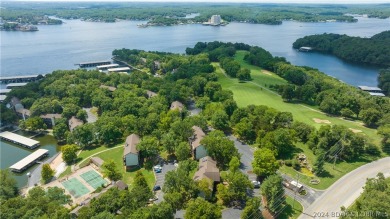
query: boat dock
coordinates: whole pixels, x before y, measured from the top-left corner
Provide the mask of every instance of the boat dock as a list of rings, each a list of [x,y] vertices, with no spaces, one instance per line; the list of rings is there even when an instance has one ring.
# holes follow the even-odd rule
[[[36,163],[36,162],[44,157],[48,156],[49,152],[48,154],[49,151],[45,149],[38,149],[38,150],[29,155],[16,163],[10,167],[11,171],[20,173],[21,172],[22,172],[29,167]]]
[[[23,136],[6,131],[1,133],[0,134],[0,138],[19,145],[25,147],[29,149],[33,149],[39,146],[40,142]]]
[[[129,72],[131,69],[128,67],[120,67],[116,68],[109,68],[108,71],[109,73],[118,72]]]
[[[85,62],[77,64],[74,65],[79,65],[80,68],[90,67],[94,67],[103,65],[107,65],[111,64],[111,61],[94,61],[90,62]]]
[[[110,68],[114,68],[120,66],[117,64],[109,64],[107,65],[101,65],[96,67],[97,70],[106,70]]]
[[[37,79],[44,77],[41,75],[42,76],[36,75],[27,75],[23,76],[18,76],[4,77],[0,77],[0,82],[5,84],[12,83],[29,82],[39,80]]]
[[[28,84],[26,83],[10,83],[6,85],[6,89],[10,89],[18,87],[22,87]]]
[[[301,47],[300,46],[299,51],[306,52],[312,51],[314,49],[311,47]]]

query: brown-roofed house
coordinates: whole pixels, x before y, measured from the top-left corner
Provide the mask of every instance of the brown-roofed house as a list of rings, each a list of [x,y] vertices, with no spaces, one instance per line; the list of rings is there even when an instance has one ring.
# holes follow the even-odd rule
[[[194,134],[192,138],[191,139],[191,144],[193,157],[197,160],[199,160],[199,159],[207,156],[207,151],[205,147],[200,143],[203,138],[204,138],[205,134],[201,128],[197,126],[193,126],[192,128],[194,132]]]
[[[177,110],[182,111],[184,107],[184,106],[181,102],[177,101],[173,101],[175,102],[172,102],[170,109],[173,110]]]
[[[22,108],[18,108],[18,109],[15,110],[17,114],[23,118],[23,120],[25,120],[31,116],[31,114],[30,110],[26,109],[24,109],[22,105]]]
[[[70,131],[72,131],[77,127],[84,124],[84,122],[82,120],[78,119],[74,116],[72,116],[71,119],[70,118],[68,122]]]
[[[107,89],[112,92],[116,90],[118,88],[114,87],[105,85],[100,85],[100,89],[101,88]]]
[[[139,136],[135,134],[130,134],[126,139],[124,146],[124,153],[123,155],[124,163],[127,169],[131,169],[131,168],[139,165],[139,152],[137,149],[136,145],[140,142],[140,138]]]
[[[207,156],[199,160],[199,165],[198,170],[194,175],[193,179],[196,181],[201,181],[199,180],[206,179],[210,184],[210,188],[213,192],[215,188],[215,187],[220,181],[220,174],[216,161],[214,161],[211,157]]]
[[[156,93],[152,91],[148,90],[146,91],[148,98],[151,98],[157,96],[157,93]]]
[[[54,127],[55,125],[55,119],[59,119],[63,117],[62,116],[61,114],[44,114],[46,115],[41,115],[40,118],[42,118],[44,122],[47,126],[49,128]]]
[[[115,184],[116,187],[120,190],[128,190],[128,185],[121,180],[118,180]]]

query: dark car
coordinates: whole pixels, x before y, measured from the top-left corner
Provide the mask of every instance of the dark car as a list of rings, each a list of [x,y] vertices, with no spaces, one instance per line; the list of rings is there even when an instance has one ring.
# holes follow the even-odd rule
[[[160,185],[156,185],[153,187],[153,191],[156,191],[161,190],[161,186]]]

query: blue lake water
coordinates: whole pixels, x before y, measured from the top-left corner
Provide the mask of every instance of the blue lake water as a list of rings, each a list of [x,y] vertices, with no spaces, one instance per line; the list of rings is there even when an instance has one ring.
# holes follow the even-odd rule
[[[197,24],[166,27],[160,27],[138,28],[136,25],[143,22],[137,21],[123,21],[115,23],[106,23],[86,22],[78,20],[65,20],[64,25],[40,26],[38,32],[1,32],[1,75],[6,76],[49,73],[57,69],[70,69],[77,68],[74,64],[86,61],[106,60],[111,58],[111,53],[114,49],[125,48],[184,53],[186,47],[193,47],[195,43],[200,41],[207,42],[211,41],[240,42],[263,47],[274,55],[286,57],[288,61],[296,65],[307,65],[318,69],[347,83],[354,85],[370,85],[375,86],[378,71],[378,67],[369,67],[344,62],[337,58],[327,55],[315,53],[302,53],[292,49],[292,43],[297,39],[307,35],[327,33],[334,33],[345,34],[353,36],[368,37],[386,30],[390,30],[390,19],[372,19],[360,17],[357,23],[330,22],[326,23],[305,23],[290,21],[286,21],[281,25],[270,25],[239,23],[232,23],[223,27],[202,26]]]

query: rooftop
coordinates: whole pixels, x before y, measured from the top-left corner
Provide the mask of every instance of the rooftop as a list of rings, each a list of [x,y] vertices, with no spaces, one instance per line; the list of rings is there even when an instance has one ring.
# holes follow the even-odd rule
[[[0,93],[3,94],[9,93],[12,89],[0,89]]]
[[[378,92],[382,91],[380,88],[376,87],[362,86],[358,86],[358,88],[362,89],[360,90],[369,91],[380,91]]]
[[[39,141],[34,140],[17,134],[15,134],[11,132],[6,131],[1,133],[0,132],[0,137],[15,142],[22,144],[26,146],[31,147],[36,146],[34,145],[39,144]]]
[[[120,67],[118,68],[110,68],[109,67],[108,72],[114,72],[123,71],[127,71],[132,70],[128,67]]]
[[[28,83],[10,83],[6,85],[6,87],[7,89],[11,87],[11,88],[14,87],[21,87],[26,85]]]
[[[376,96],[385,97],[385,94],[381,93],[370,92],[368,93],[372,96]]]
[[[181,102],[177,101],[173,101],[175,102],[172,102],[170,109],[173,110],[179,109],[177,110],[182,111],[184,107],[184,106]]]
[[[60,114],[44,114],[46,115],[41,115],[40,118],[45,119],[49,119],[53,118],[58,119],[62,118],[62,115]]]
[[[107,65],[101,65],[96,67],[97,69],[108,68],[120,66],[117,64],[109,64]]]
[[[194,131],[194,139],[191,144],[192,145],[192,149],[194,149],[200,146],[201,145],[200,143],[203,138],[204,138],[205,134],[201,128],[197,126],[193,126],[192,128]]]
[[[207,156],[205,157],[200,159],[199,161],[199,165],[198,170],[195,174],[193,178],[195,180],[201,180],[205,178],[210,180],[214,182],[220,182],[220,173],[218,168],[216,165],[217,163],[211,157]]]
[[[137,150],[136,146],[140,141],[140,137],[136,134],[130,134],[126,139],[124,146],[124,155],[130,154],[128,153],[138,154],[138,150]]]
[[[156,94],[158,93],[152,92],[154,91],[147,90],[146,92],[148,96],[148,98],[150,98],[158,95]]]
[[[0,102],[2,102],[6,99],[6,95],[0,95]]]
[[[108,89],[108,90],[113,92],[114,91],[118,88],[110,86],[104,85],[100,85],[100,88]]]
[[[48,153],[48,150],[44,149],[38,149],[38,150],[29,155],[21,160],[10,167],[10,169],[19,170],[23,169],[26,166],[35,161],[40,157],[45,154]]]
[[[84,124],[84,122],[82,120],[78,119],[74,116],[72,116],[70,120],[69,118],[69,128],[71,131],[76,128],[76,127]]]

